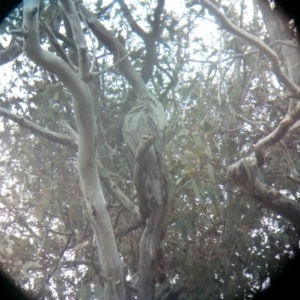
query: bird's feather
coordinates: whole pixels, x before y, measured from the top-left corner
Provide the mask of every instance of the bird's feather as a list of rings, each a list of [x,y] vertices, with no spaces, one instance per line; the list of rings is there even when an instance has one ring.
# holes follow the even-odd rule
[[[161,103],[151,97],[152,98],[143,99],[144,101],[135,107],[126,115],[123,126],[123,133],[124,139],[134,156],[138,147],[142,140],[143,136],[151,134],[157,138],[154,143],[148,150],[145,157],[145,162],[146,172],[148,176],[153,196],[160,205],[162,201],[162,176],[161,172],[162,168],[162,158],[161,154],[162,148],[162,139],[163,139],[166,122],[166,117],[164,109]]]

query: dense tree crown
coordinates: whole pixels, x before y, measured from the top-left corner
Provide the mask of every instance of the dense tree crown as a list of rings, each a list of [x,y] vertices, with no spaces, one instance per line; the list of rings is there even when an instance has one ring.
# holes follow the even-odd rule
[[[292,257],[299,241],[297,229],[300,224],[300,149],[299,145],[300,89],[300,47],[294,22],[274,5],[273,1],[255,0],[134,1],[124,0],[105,1],[57,0],[49,1],[25,0],[2,22],[0,42],[1,83],[0,112],[1,159],[0,164],[0,248],[1,266],[28,292],[39,299],[161,299],[250,299],[269,282],[270,275],[280,270],[283,262]]]

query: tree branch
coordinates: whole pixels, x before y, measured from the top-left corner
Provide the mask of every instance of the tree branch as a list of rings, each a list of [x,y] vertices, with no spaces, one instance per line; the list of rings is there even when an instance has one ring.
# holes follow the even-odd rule
[[[213,13],[225,28],[229,31],[254,45],[264,53],[265,53],[270,60],[272,64],[273,71],[277,77],[278,80],[286,86],[289,90],[295,94],[295,97],[300,98],[300,88],[295,84],[283,73],[281,69],[281,65],[278,57],[275,51],[273,50],[261,40],[257,37],[241,29],[234,24],[212,3],[207,0],[195,0],[188,3],[188,7],[192,6],[196,4],[200,4],[208,9],[212,13]],[[255,146],[255,153],[259,167],[263,165],[265,161],[265,155],[268,149],[279,141],[289,130],[293,125],[300,117],[300,103],[298,103],[294,110],[282,120],[277,128],[271,133],[266,137],[259,141]]]
[[[295,93],[296,97],[300,99],[300,88],[295,84],[285,75],[281,69],[281,64],[279,59],[275,51],[273,50],[260,39],[253,35],[240,28],[231,22],[213,3],[208,0],[191,0],[187,5],[188,8],[194,5],[199,4],[206,8],[217,18],[224,28],[232,33],[254,45],[266,55],[270,59],[272,66],[273,71],[277,78],[279,82],[285,85],[291,92]]]
[[[36,133],[52,142],[60,144],[67,147],[71,148],[77,152],[78,150],[78,134],[73,132],[74,138],[67,136],[62,135],[52,131],[46,129],[28,120],[21,116],[19,116],[3,108],[0,108],[0,115],[9,119],[16,123],[21,127],[29,129],[31,132]],[[129,198],[123,193],[112,179],[108,177],[109,178],[102,178],[102,181],[108,190],[119,202],[122,205],[138,220],[140,219],[140,215],[137,208]]]
[[[144,137],[136,151],[136,162],[135,162],[133,178],[134,183],[137,193],[139,211],[141,216],[143,220],[146,220],[149,216],[151,212],[151,210],[149,207],[148,203],[148,199],[144,183],[144,177],[145,165],[144,163],[146,154],[150,147],[154,144],[155,140],[155,136],[151,135]]]
[[[55,265],[51,271],[48,275],[46,279],[45,279],[43,284],[42,287],[38,293],[37,297],[36,298],[38,299],[40,297],[44,290],[46,285],[50,280],[56,271],[59,265],[59,263],[64,254],[68,247],[70,243],[73,236],[73,233],[71,236],[70,234],[65,245],[59,255],[57,259],[56,260]]]
[[[274,145],[281,140],[290,129],[298,120],[300,117],[300,103],[298,103],[296,107],[294,109],[290,114],[285,116],[283,120],[282,120],[274,131],[267,136],[262,139],[254,146],[256,158],[257,158],[258,166],[260,167],[264,164],[265,160],[265,155],[267,151],[270,147]]]
[[[148,90],[142,78],[133,67],[128,59],[126,50],[120,42],[98,21],[97,17],[93,14],[81,4],[79,2],[78,6],[86,18],[86,21],[94,35],[103,43],[114,56],[116,62],[118,62],[117,66],[120,71],[133,88],[138,97],[142,98],[145,94],[153,98],[152,94]]]
[[[118,2],[121,9],[125,18],[126,18],[128,23],[133,31],[143,39],[144,39],[147,34],[138,24],[134,19],[127,5],[124,0],[120,0],[116,1]]]
[[[68,57],[64,50],[58,42],[54,34],[51,29],[46,23],[42,22],[40,22],[40,25],[41,27],[48,36],[49,39],[52,45],[55,49],[62,59],[64,59],[73,70],[76,71],[76,68],[72,63]]]
[[[80,78],[70,67],[65,61],[52,53],[43,49],[40,44],[39,37],[39,25],[38,20],[39,4],[39,0],[25,0],[23,11],[23,28],[22,33],[24,37],[24,51],[29,58],[38,65],[50,72],[54,73],[70,92],[72,97],[79,142],[77,163],[80,181],[88,212],[96,238],[97,247],[103,273],[103,275],[107,280],[104,289],[104,300],[111,300],[117,298],[124,299],[125,295],[122,266],[118,252],[110,217],[106,207],[106,203],[100,183],[96,161],[96,140],[97,134],[93,106],[93,97],[88,86],[82,79],[86,79],[89,74],[89,65],[88,58],[86,53],[87,49],[83,33],[81,29],[78,15],[73,0],[63,0],[63,5],[72,29],[72,34],[78,50]]]
[[[46,129],[28,120],[21,116],[15,114],[3,108],[0,108],[0,115],[9,119],[20,125],[22,127],[29,129],[31,132],[36,133],[52,142],[54,142],[71,148],[76,151],[78,150],[78,146],[74,139],[70,137],[62,135],[52,131]]]
[[[256,159],[252,157],[248,157],[242,159],[236,163],[228,167],[228,174],[231,180],[236,184],[244,191],[249,194],[258,202],[267,208],[271,210],[297,225],[300,226],[300,207],[298,204],[274,189],[266,186],[262,181],[260,172],[256,162]]]
[[[86,44],[85,38],[82,30],[80,20],[73,1],[65,0],[60,0],[61,3],[65,13],[69,21],[73,35],[74,41],[76,45],[79,59],[79,67],[80,77],[83,79],[87,79],[89,74],[90,67],[90,63],[87,52],[88,48]]]
[[[11,41],[8,47],[7,47],[3,50],[0,51],[0,65],[3,65],[13,60],[19,56],[23,51],[21,46],[19,45],[19,41],[16,37],[12,37]]]

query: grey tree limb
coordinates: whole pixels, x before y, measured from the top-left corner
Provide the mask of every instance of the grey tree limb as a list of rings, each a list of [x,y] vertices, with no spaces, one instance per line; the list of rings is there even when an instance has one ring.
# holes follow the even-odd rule
[[[118,252],[111,222],[100,183],[96,163],[96,129],[93,108],[93,97],[87,85],[81,78],[86,78],[89,68],[86,53],[87,48],[85,43],[84,36],[81,30],[80,21],[73,1],[67,0],[62,1],[62,5],[70,22],[79,57],[79,77],[70,67],[66,62],[52,53],[41,48],[39,40],[39,25],[38,20],[39,0],[26,0],[24,3],[23,15],[24,15],[22,32],[24,39],[24,51],[29,58],[38,65],[55,74],[71,93],[72,97],[79,140],[78,158],[77,160],[79,176],[89,215],[96,238],[97,245],[104,278],[106,278],[105,291],[105,299],[110,300],[118,298],[125,299],[125,293],[121,263]]]
[[[15,37],[13,37],[8,47],[7,47],[3,50],[0,51],[0,65],[3,65],[13,60],[19,56],[23,51],[21,46],[17,38]]]
[[[276,128],[269,135],[258,141],[254,148],[254,155],[241,159],[236,163],[228,167],[228,175],[230,179],[244,191],[251,195],[256,201],[294,223],[299,225],[300,215],[300,207],[290,199],[272,188],[265,185],[262,180],[260,173],[260,168],[264,165],[266,155],[269,149],[276,144],[281,142],[282,138],[290,131],[300,118],[300,102],[293,109],[289,111]],[[211,2],[207,0],[192,0],[186,5],[189,7],[199,4],[208,9],[217,19],[225,29],[255,46],[268,57],[272,65],[272,69],[279,82],[286,86],[295,98],[299,99],[300,93],[300,87],[292,81],[282,70],[282,65],[275,51],[265,44],[262,40],[240,28],[234,24]],[[288,160],[291,158],[284,152]]]
[[[22,127],[29,129],[31,132],[36,133],[50,141],[69,147],[76,151],[78,150],[78,146],[75,140],[68,136],[63,135],[46,129],[32,122],[21,116],[15,114],[5,109],[0,107],[0,115],[1,115],[13,121],[18,124]]]

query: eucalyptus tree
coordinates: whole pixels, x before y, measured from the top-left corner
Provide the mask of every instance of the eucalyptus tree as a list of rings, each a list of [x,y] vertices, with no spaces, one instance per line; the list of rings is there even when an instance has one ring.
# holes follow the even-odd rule
[[[280,268],[280,262],[291,256],[298,242],[297,227],[299,223],[299,162],[297,134],[299,127],[299,49],[296,30],[292,21],[267,0],[239,1],[229,4],[225,1],[188,1],[179,9],[171,9],[164,0],[131,3],[120,0],[109,3],[71,0],[49,1],[27,0],[2,23],[0,60],[7,84],[2,86],[0,108],[3,124],[1,133],[1,248],[2,266],[23,286],[42,299],[199,299],[231,298],[240,295],[246,298],[260,290],[270,274]]]

